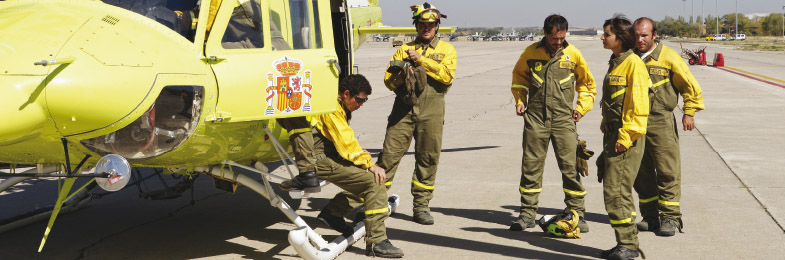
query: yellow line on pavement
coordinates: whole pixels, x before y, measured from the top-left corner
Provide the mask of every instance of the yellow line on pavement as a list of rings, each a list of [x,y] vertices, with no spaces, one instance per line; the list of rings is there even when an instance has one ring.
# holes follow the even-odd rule
[[[731,67],[723,66],[726,68],[738,71],[744,73],[767,79],[782,83],[785,83],[785,81],[779,79],[773,78],[766,76],[750,72],[735,68]]]

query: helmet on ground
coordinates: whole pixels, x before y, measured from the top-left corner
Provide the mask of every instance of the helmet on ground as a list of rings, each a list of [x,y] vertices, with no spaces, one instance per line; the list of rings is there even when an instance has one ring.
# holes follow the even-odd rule
[[[547,215],[540,218],[537,223],[543,230],[545,232],[556,237],[567,238],[580,238],[580,228],[577,227],[579,222],[579,216],[575,210],[570,209],[569,211],[565,211],[555,215]]]
[[[410,7],[413,12],[413,16],[412,18],[414,22],[433,22],[440,23],[440,18],[447,18],[447,16],[441,13],[435,6],[426,2],[421,5],[414,5]]]

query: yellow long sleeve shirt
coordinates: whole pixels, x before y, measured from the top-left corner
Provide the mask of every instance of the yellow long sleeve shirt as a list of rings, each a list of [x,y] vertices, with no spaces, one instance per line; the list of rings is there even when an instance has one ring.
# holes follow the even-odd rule
[[[528,106],[527,95],[540,89],[553,88],[552,92],[564,88],[575,86],[574,91],[578,93],[575,109],[583,115],[592,109],[596,94],[596,86],[595,81],[581,52],[575,47],[565,41],[561,50],[551,57],[544,43],[540,41],[527,47],[518,60],[513,70],[511,91],[517,104],[523,104]],[[544,91],[538,91],[536,95]],[[566,102],[572,102],[572,98]]]
[[[678,103],[678,94],[682,96],[684,102],[683,109],[684,114],[692,116],[697,112],[705,109],[702,96],[702,89],[682,58],[677,52],[661,43],[658,43],[657,47],[647,56],[643,60],[647,67],[653,83],[652,89],[655,90],[655,96],[662,102],[666,109],[671,111]],[[678,93],[674,93],[674,88]]]
[[[643,61],[636,55],[634,55],[632,49],[616,58],[611,57],[609,71],[604,80],[603,85],[603,97],[601,103],[603,107],[603,122],[621,123],[621,126],[618,130],[618,137],[617,142],[629,148],[633,142],[645,134],[649,112],[649,100],[648,93],[652,83]],[[606,131],[613,130],[606,127]]]
[[[316,116],[313,123],[325,138],[333,143],[339,155],[343,158],[365,169],[371,168],[374,164],[371,155],[363,150],[356,139],[354,133],[347,120],[347,113],[339,101],[336,112]]]
[[[403,60],[409,57],[406,51],[412,49],[416,50],[422,56],[415,63],[424,67],[428,76],[445,85],[450,86],[454,80],[455,72],[457,68],[457,53],[454,47],[450,43],[435,39],[428,44],[418,44],[411,42],[401,46],[392,56],[391,61],[396,60]],[[404,84],[402,75],[394,75],[386,71],[384,81],[388,89],[393,90]]]

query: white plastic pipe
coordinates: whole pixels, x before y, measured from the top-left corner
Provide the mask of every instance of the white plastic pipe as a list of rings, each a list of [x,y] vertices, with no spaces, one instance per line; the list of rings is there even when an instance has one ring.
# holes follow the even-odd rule
[[[349,246],[353,244],[365,235],[365,228],[363,223],[360,223],[355,226],[354,233],[349,237],[339,236],[325,247],[318,249],[311,244],[308,238],[312,236],[311,232],[317,236],[316,232],[308,227],[299,227],[289,232],[288,240],[297,253],[304,259],[309,260],[326,260],[335,258],[346,250]]]

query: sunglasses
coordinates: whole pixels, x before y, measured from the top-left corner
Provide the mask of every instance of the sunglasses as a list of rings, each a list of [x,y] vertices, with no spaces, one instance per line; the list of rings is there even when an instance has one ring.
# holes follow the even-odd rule
[[[357,103],[362,104],[368,101],[370,99],[366,97],[367,98],[360,98],[359,96],[355,96],[354,98]]]

